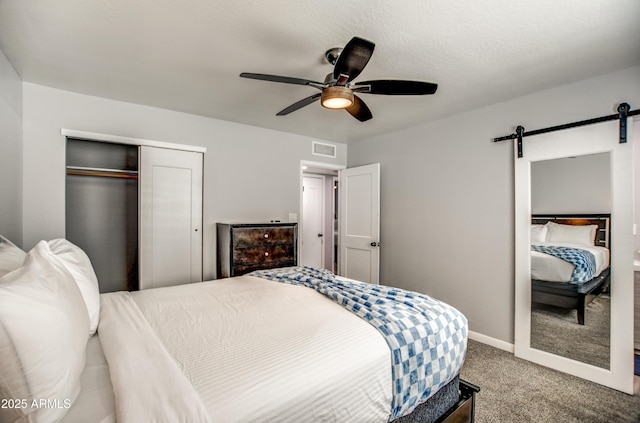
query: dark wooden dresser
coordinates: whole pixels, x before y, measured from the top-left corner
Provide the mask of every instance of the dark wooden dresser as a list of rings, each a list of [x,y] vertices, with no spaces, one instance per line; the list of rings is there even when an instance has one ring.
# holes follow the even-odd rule
[[[238,276],[256,270],[292,266],[297,266],[297,223],[254,223],[248,224],[226,223],[217,223],[217,274],[219,278]]]

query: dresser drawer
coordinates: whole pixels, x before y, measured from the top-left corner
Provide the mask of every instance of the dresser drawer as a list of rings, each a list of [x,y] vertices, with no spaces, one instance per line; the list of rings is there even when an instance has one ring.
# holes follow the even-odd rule
[[[259,264],[241,265],[234,266],[234,276],[238,276],[243,275],[250,272],[258,270],[262,270],[276,268],[296,266],[296,262],[292,260],[293,261],[275,262],[268,262]]]
[[[256,227],[252,228],[233,228],[233,242],[236,247],[251,245],[257,245],[281,243],[291,243],[294,239],[295,228],[291,227]]]
[[[235,248],[233,261],[234,265],[280,261],[289,260],[293,260],[294,256],[294,248],[292,244],[275,244],[273,245],[267,245]]]

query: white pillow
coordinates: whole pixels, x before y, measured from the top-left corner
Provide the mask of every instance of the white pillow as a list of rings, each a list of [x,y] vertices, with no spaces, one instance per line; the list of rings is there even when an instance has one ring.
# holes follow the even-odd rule
[[[95,334],[99,322],[100,306],[100,298],[98,280],[89,258],[84,251],[66,239],[61,238],[49,241],[48,244],[52,253],[56,255],[70,272],[78,286],[83,297],[88,313],[90,321],[89,336]]]
[[[40,241],[28,254],[22,267],[0,278],[0,398],[21,400],[18,408],[0,408],[0,421],[52,422],[61,419],[76,398],[80,389],[79,378],[85,366],[87,336],[89,321],[81,294],[71,275],[61,262],[52,254],[46,241]]]
[[[542,243],[546,241],[547,233],[547,228],[545,225],[537,224],[532,224],[530,230],[530,234],[531,242]]]
[[[546,226],[548,230],[546,242],[567,243],[592,246],[595,244],[595,236],[597,228],[597,225],[581,225],[583,226],[558,224],[553,222],[547,222]]]
[[[22,266],[26,256],[26,252],[19,248],[6,238],[0,235],[0,278],[14,270],[18,269]]]

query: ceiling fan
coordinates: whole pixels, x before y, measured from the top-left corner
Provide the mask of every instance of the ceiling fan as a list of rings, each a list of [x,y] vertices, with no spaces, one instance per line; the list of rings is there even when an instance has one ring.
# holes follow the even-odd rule
[[[353,37],[344,48],[332,48],[325,53],[326,60],[334,66],[334,70],[325,77],[324,82],[318,82],[305,79],[273,75],[253,73],[241,73],[240,77],[283,83],[310,86],[322,91],[305,98],[291,105],[277,113],[277,117],[286,115],[319,100],[324,108],[335,109],[344,109],[355,118],[362,122],[372,119],[372,113],[364,102],[354,93],[393,95],[426,95],[435,93],[438,86],[434,83],[418,81],[396,80],[374,80],[355,83],[353,81],[362,71],[369,61],[375,46],[373,42],[357,37]]]

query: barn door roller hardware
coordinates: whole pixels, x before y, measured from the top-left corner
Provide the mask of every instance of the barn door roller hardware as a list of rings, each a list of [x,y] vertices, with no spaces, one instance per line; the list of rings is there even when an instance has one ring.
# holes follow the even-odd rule
[[[630,105],[627,103],[622,103],[618,106],[617,110],[619,114],[619,121],[620,119],[619,128],[619,143],[627,143],[627,118],[629,115],[630,109]],[[639,109],[634,112],[638,112]]]
[[[527,136],[537,135],[556,131],[566,129],[614,120],[619,120],[619,143],[627,143],[627,118],[633,116],[640,114],[640,109],[630,110],[630,105],[627,103],[621,103],[617,109],[618,113],[591,119],[569,123],[541,129],[525,132],[524,127],[520,125],[516,127],[516,132],[506,136],[494,138],[493,142],[497,142],[509,140],[517,140],[517,148],[518,158],[523,157],[523,144],[522,139]]]

